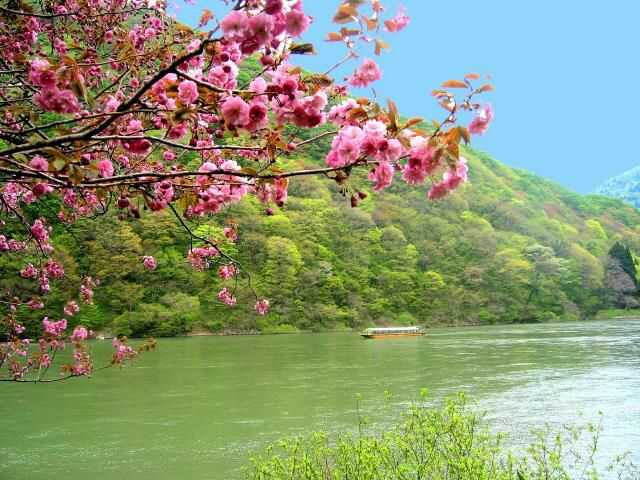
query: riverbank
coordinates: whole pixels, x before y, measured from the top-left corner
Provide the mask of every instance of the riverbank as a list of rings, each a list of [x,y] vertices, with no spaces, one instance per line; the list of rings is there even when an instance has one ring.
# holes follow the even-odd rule
[[[636,319],[640,318],[640,310],[616,309],[609,309],[605,310],[601,310],[594,316],[593,320],[609,320],[632,319]]]
[[[358,333],[366,327],[352,329],[347,328],[331,330],[304,330],[293,328],[272,328],[267,330],[247,329],[226,329],[221,331],[213,332],[198,324],[190,331],[184,334],[165,338],[198,337],[254,336],[263,335],[292,335],[322,333]],[[561,321],[549,323],[533,323],[529,322],[513,323],[499,323],[487,325],[476,323],[438,324],[427,326],[422,325],[426,330],[439,329],[475,328],[478,327],[491,327],[498,328],[508,326],[541,325],[560,324],[570,324],[582,322],[604,321],[611,320],[631,320],[640,319],[640,310],[617,310],[613,309],[600,311],[593,317],[575,321]],[[102,337],[108,339],[112,338],[111,333],[98,332],[103,334]],[[130,337],[133,338],[145,338],[143,337]]]

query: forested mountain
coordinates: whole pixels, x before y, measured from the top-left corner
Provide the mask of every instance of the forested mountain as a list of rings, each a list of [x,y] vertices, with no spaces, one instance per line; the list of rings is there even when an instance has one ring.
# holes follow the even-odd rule
[[[636,167],[609,179],[596,189],[596,193],[623,200],[637,207],[640,207],[640,167]]]
[[[239,225],[238,242],[226,246],[252,275],[252,284],[261,296],[269,298],[274,308],[264,319],[253,314],[251,292],[239,285],[238,306],[231,308],[220,305],[215,296],[222,285],[214,269],[198,273],[185,261],[188,239],[170,213],[143,212],[141,219],[119,219],[114,212],[66,228],[56,227],[54,239],[67,267],[68,278],[53,291],[61,301],[52,303],[51,317],[59,317],[63,299],[76,288],[79,274],[94,274],[102,280],[93,304],[72,321],[125,334],[174,335],[193,329],[286,331],[298,329],[321,330],[379,324],[423,324],[427,325],[571,320],[590,316],[609,303],[610,295],[604,285],[609,248],[618,241],[636,251],[640,250],[640,212],[622,202],[599,196],[581,196],[525,171],[511,169],[483,153],[468,150],[464,153],[470,164],[470,183],[453,196],[432,203],[426,200],[424,190],[412,189],[398,181],[386,191],[369,195],[356,209],[351,207],[334,182],[323,177],[301,178],[291,182],[288,203],[270,213],[254,199],[244,201],[215,217],[194,226],[200,234],[223,238],[222,227],[231,220]],[[28,289],[31,283],[9,272],[18,267],[2,255],[0,289]],[[309,168],[323,162],[324,144],[296,152],[290,161]],[[144,270],[141,259],[143,255],[155,255],[159,265],[155,273]],[[353,190],[370,190],[369,182],[363,176],[350,181]],[[54,216],[57,206],[44,204],[36,214]],[[38,329],[43,312],[33,312],[30,329]]]

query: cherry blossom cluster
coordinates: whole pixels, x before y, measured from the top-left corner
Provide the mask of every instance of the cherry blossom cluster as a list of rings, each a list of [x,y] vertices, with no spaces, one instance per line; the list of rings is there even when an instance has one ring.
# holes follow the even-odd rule
[[[118,220],[136,222],[145,211],[173,213],[192,241],[185,257],[195,270],[211,271],[212,281],[223,283],[213,296],[230,307],[243,298],[238,285],[251,274],[224,250],[231,243],[242,249],[241,229],[229,223],[220,235],[198,235],[195,226],[249,196],[255,196],[264,206],[266,215],[285,207],[292,178],[320,173],[338,184],[354,208],[368,196],[351,174],[355,167],[367,171],[370,185],[376,192],[391,186],[397,175],[415,187],[429,182],[427,197],[435,201],[456,190],[468,179],[468,169],[459,145],[486,132],[494,116],[490,105],[478,105],[475,97],[492,89],[490,85],[473,86],[479,75],[469,74],[462,80],[450,80],[432,93],[445,111],[445,119],[426,128],[420,119],[404,120],[391,100],[386,108],[367,98],[350,95],[349,87],[366,88],[383,78],[380,66],[362,48],[379,56],[388,46],[383,36],[404,30],[411,22],[404,8],[387,17],[381,0],[341,1],[333,20],[341,27],[326,40],[345,44],[346,56],[323,74],[305,72],[295,64],[295,56],[315,52],[314,46],[301,40],[313,20],[305,13],[303,0],[240,0],[220,3],[218,10],[203,12],[198,31],[181,24],[167,15],[165,1],[103,0],[98,2],[56,1],[0,8],[0,47],[4,51],[0,75],[0,255],[12,255],[21,265],[15,275],[35,286],[38,293],[0,292],[0,303],[8,307],[3,327],[10,342],[0,348],[0,366],[6,363],[13,379],[24,379],[29,372],[41,380],[66,341],[74,343],[73,363],[62,370],[69,376],[89,375],[93,370],[90,353],[85,344],[91,333],[84,327],[67,328],[67,321],[79,313],[81,304],[91,304],[99,279],[84,275],[76,298],[68,299],[58,320],[42,319],[42,337],[31,355],[18,317],[21,308],[40,309],[65,272],[51,242],[52,217],[32,212],[45,204],[56,205],[55,218],[66,225],[115,210]],[[333,136],[323,167],[292,170],[281,160],[304,155],[305,146]],[[132,359],[137,352],[122,339],[115,339],[113,365]],[[341,84],[328,74],[355,58],[357,63]],[[139,260],[150,273],[163,266],[149,251]],[[271,304],[253,291],[255,313],[266,316]],[[248,61],[259,67],[249,75],[242,75]],[[458,124],[460,115],[470,115],[469,128]],[[462,99],[450,92],[465,91]]]

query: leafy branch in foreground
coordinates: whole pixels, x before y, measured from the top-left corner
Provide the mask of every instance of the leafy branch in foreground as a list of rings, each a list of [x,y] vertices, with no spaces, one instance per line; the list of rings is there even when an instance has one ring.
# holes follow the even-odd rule
[[[286,439],[268,447],[263,454],[251,459],[252,466],[246,470],[246,478],[253,480],[380,480],[385,479],[542,480],[596,480],[614,472],[619,480],[639,479],[640,471],[625,455],[617,456],[609,466],[600,469],[595,461],[602,424],[587,426],[583,428],[566,427],[555,433],[549,426],[532,432],[533,442],[524,450],[516,455],[506,448],[504,435],[492,433],[481,414],[471,407],[463,393],[446,400],[442,406],[430,407],[416,402],[403,414],[401,422],[395,427],[377,432],[371,428],[363,429],[363,422],[359,419],[358,433],[342,433],[333,438],[325,433],[314,433],[308,436]]]

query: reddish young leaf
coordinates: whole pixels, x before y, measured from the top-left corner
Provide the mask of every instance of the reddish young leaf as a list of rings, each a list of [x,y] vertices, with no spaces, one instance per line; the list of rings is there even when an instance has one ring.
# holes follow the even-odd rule
[[[380,39],[376,39],[375,42],[375,54],[379,56],[380,55],[381,55],[383,49],[385,50],[389,50],[390,48],[389,44]]]
[[[336,13],[333,18],[333,22],[340,24],[350,23],[356,20],[357,14],[357,9],[355,6],[348,4],[342,4],[338,9]]]
[[[414,118],[410,118],[405,125],[405,128],[409,128],[418,124],[422,123],[424,120],[423,118],[419,117],[412,117]]]
[[[465,82],[457,80],[449,80],[440,85],[444,88],[468,88],[468,86]]]
[[[435,97],[438,98],[443,97],[447,97],[451,96],[449,92],[445,91],[446,90],[434,89],[431,94]]]
[[[345,27],[343,27],[340,31],[341,35],[344,37],[354,36],[362,34],[361,30],[355,29],[349,29]]]
[[[494,90],[494,87],[490,84],[484,84],[476,90],[476,92],[481,93],[490,92]]]
[[[213,12],[208,9],[204,9],[200,18],[199,23],[199,27],[204,27],[210,20],[214,18],[214,16]]]
[[[372,31],[377,29],[379,24],[377,19],[373,17],[369,17],[363,16],[361,18],[365,21],[368,31]]]

